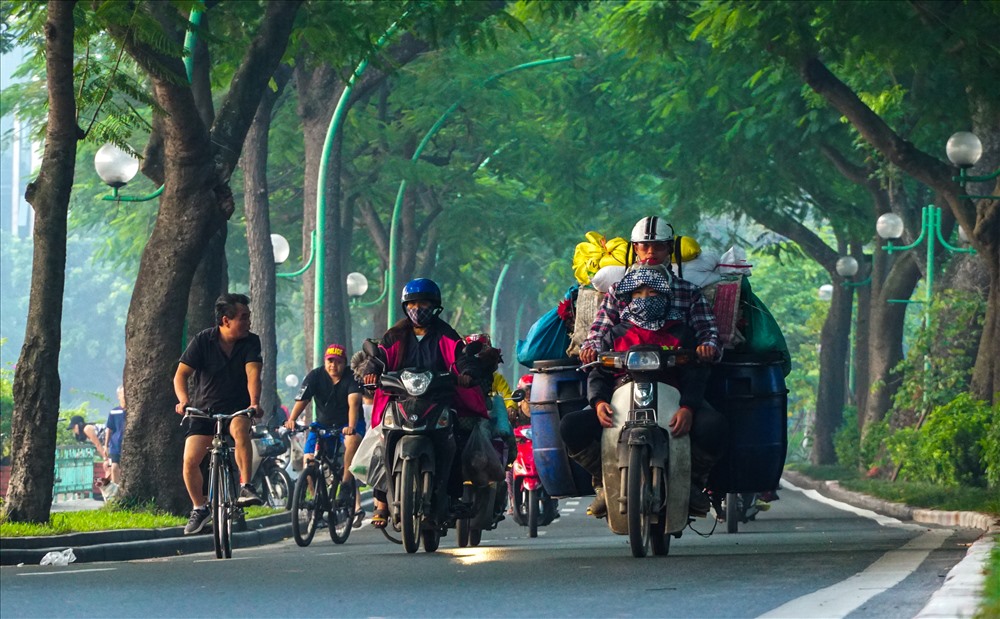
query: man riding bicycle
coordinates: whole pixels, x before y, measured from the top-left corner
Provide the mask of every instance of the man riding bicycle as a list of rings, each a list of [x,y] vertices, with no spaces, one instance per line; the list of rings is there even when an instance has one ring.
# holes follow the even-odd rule
[[[175,408],[177,414],[184,415],[186,407],[192,406],[213,414],[228,414],[248,408],[255,408],[255,415],[259,415],[262,358],[260,338],[250,331],[251,322],[248,296],[240,294],[227,293],[218,298],[215,305],[217,325],[198,333],[191,341],[181,357],[172,383],[178,402]],[[185,535],[199,533],[212,517],[203,489],[203,477],[200,466],[210,447],[215,428],[212,419],[188,418],[183,463],[183,478],[193,505],[191,517],[184,530]],[[261,505],[263,501],[249,484],[252,464],[252,449],[250,439],[251,419],[241,416],[229,421],[229,431],[235,442],[235,459],[240,475],[241,488],[237,502],[238,506]],[[193,387],[193,397],[189,398],[188,389],[189,378]]]
[[[308,373],[298,394],[289,418],[284,425],[290,430],[296,429],[296,421],[312,399],[316,401],[316,422],[329,429],[340,428],[345,447],[342,484],[349,485],[354,479],[349,469],[364,432],[361,390],[352,373],[347,372],[346,348],[340,344],[331,344],[325,349],[324,366],[315,368]],[[317,435],[310,431],[304,449],[304,467],[313,458],[316,451]],[[359,524],[365,515],[358,504],[356,520]]]

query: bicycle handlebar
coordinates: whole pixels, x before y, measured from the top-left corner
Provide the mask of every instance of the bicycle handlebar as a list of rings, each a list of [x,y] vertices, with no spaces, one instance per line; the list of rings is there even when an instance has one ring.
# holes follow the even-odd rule
[[[235,412],[231,414],[211,414],[194,407],[185,407],[185,413],[182,418],[181,425],[189,417],[196,417],[215,420],[229,420],[239,416],[245,416],[251,419],[256,411],[256,409],[252,407]]]

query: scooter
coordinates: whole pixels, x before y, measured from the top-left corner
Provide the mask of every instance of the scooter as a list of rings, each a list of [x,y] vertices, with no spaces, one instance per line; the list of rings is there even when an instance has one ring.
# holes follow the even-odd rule
[[[393,528],[401,532],[402,543],[407,553],[415,553],[422,544],[426,552],[435,552],[450,520],[458,521],[477,512],[473,509],[466,509],[460,514],[451,514],[447,486],[456,450],[454,431],[456,413],[450,406],[454,396],[456,383],[455,376],[448,372],[433,372],[419,368],[409,368],[382,374],[377,385],[389,396],[389,403],[383,414],[382,427],[388,479],[387,498]],[[377,347],[370,340],[364,344],[365,353],[384,365]],[[466,346],[465,354],[473,355],[482,348],[473,343]]]
[[[532,430],[529,424],[514,429],[518,452],[512,468],[510,485],[512,494],[513,518],[516,523],[529,528],[529,537],[534,538],[538,536],[538,527],[549,525],[556,517],[557,501],[550,496],[543,486],[536,470],[532,448]]]
[[[637,345],[624,352],[603,352],[593,364],[625,371],[627,379],[613,392],[611,404],[613,415],[612,427],[604,430],[602,440],[603,482],[608,508],[608,525],[616,534],[627,535],[633,557],[645,557],[651,549],[654,555],[668,555],[671,537],[679,537],[689,522],[688,506],[691,477],[690,436],[673,437],[668,424],[679,407],[680,393],[675,387],[656,380],[659,371],[696,360],[695,351],[664,349],[658,346]]]
[[[496,529],[499,523],[505,519],[507,492],[507,481],[491,482],[486,486],[477,486],[467,480],[463,485],[463,493],[462,502],[472,510],[473,516],[466,518],[458,518],[455,524],[458,547],[476,546],[480,544],[483,531]],[[491,439],[492,446],[497,452],[500,462],[507,462],[507,447],[505,441],[498,439]]]
[[[262,425],[256,425],[252,431],[252,470],[251,483],[268,506],[277,509],[290,509],[290,500],[292,484],[290,477],[286,471],[287,459],[285,455],[287,451],[286,445],[282,438],[288,431],[282,428],[275,432]]]

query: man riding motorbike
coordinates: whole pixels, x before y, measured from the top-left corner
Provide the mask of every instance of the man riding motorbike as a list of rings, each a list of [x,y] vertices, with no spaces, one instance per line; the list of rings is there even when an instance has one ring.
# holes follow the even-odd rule
[[[453,405],[459,418],[456,428],[457,453],[461,453],[461,447],[473,424],[473,419],[488,418],[483,391],[477,387],[469,387],[482,378],[483,371],[475,358],[462,354],[465,345],[462,339],[451,326],[439,317],[442,310],[440,289],[436,283],[427,278],[418,278],[407,283],[403,288],[400,302],[406,317],[395,324],[384,334],[379,345],[381,356],[386,365],[383,371],[396,371],[404,368],[418,367],[435,372],[450,372],[456,375],[457,386]],[[389,520],[385,492],[377,489],[373,491],[376,506],[371,523],[375,528],[384,528]],[[372,409],[372,427],[379,425],[390,398],[380,390],[376,390]],[[374,360],[368,360],[362,369],[365,385],[375,385],[384,368]],[[461,467],[457,457],[449,484],[449,492],[453,497],[461,495]]]
[[[639,221],[633,229],[632,240],[638,260],[621,281],[608,291],[581,352],[581,362],[593,362],[601,350],[625,350],[634,344],[659,344],[685,348],[696,348],[699,359],[704,362],[719,360],[718,332],[712,312],[697,286],[675,276],[663,262],[672,252],[673,235],[669,225],[655,217],[647,217]],[[707,515],[710,503],[703,491],[712,467],[721,456],[725,443],[727,425],[724,417],[703,400],[709,371],[707,364],[671,370],[665,381],[677,386],[682,396],[680,409],[671,422],[671,433],[676,436],[692,433],[692,480],[690,506],[691,513],[698,516]],[[588,398],[592,408],[568,414],[561,422],[560,431],[571,457],[593,476],[596,493],[595,499],[587,513],[601,518],[608,513],[603,491],[600,440],[603,429],[612,425],[611,395],[617,378],[602,368],[594,368],[588,378]]]

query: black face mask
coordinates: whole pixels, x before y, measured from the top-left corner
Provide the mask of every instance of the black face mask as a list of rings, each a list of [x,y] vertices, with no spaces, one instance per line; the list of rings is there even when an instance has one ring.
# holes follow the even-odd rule
[[[415,326],[424,327],[429,325],[437,314],[436,308],[424,307],[414,307],[406,309],[407,316]]]

